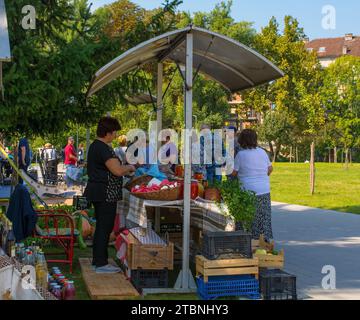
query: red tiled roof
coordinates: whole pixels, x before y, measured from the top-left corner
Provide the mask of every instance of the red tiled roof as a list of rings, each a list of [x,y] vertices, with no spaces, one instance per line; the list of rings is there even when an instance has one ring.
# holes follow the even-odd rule
[[[305,46],[308,49],[312,48],[317,53],[319,58],[324,58],[329,57],[336,58],[344,55],[343,50],[346,45],[348,51],[347,54],[354,56],[360,56],[360,36],[354,36],[352,40],[345,40],[346,37],[317,39],[307,42]],[[326,52],[319,52],[319,48],[325,47]]]

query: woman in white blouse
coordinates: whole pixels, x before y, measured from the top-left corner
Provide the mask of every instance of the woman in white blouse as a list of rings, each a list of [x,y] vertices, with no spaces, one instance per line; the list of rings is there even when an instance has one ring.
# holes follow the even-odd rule
[[[267,241],[273,238],[271,218],[270,176],[273,170],[272,165],[267,154],[263,149],[258,147],[257,136],[256,131],[249,129],[245,129],[240,133],[238,141],[242,150],[239,151],[235,159],[235,162],[233,176],[237,176],[242,187],[246,190],[253,191],[257,197],[257,208],[252,230],[253,239],[258,239],[262,233]]]

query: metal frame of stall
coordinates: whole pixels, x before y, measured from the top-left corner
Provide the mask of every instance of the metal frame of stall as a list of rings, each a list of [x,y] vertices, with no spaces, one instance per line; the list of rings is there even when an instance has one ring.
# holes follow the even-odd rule
[[[3,83],[2,66],[3,62],[10,62],[11,60],[11,55],[9,39],[8,30],[7,18],[5,5],[4,0],[0,0],[0,85],[1,99],[4,99],[4,90]]]
[[[173,31],[144,42],[129,50],[113,60],[98,71],[93,78],[87,94],[87,99],[107,84],[124,74],[154,60],[158,62],[157,73],[157,133],[161,131],[162,125],[163,91],[163,60],[168,59],[177,64],[179,70],[179,64],[185,65],[185,77],[184,82],[185,86],[185,129],[193,129],[192,109],[193,99],[193,83],[194,55],[196,62],[195,78],[199,71],[209,78],[216,81],[231,92],[235,92],[269,82],[281,77],[285,74],[268,60],[253,50],[232,39],[216,33],[190,25],[184,29]],[[191,181],[191,135],[186,135],[184,149],[185,170],[184,183],[183,230],[183,255],[182,268],[177,279],[174,289],[162,289],[153,291],[166,293],[175,292],[192,292],[197,288],[189,267],[190,238],[190,213],[191,205],[190,201]],[[179,49],[185,42],[185,62],[181,56],[184,52]],[[194,49],[194,33],[197,38],[199,48]]]

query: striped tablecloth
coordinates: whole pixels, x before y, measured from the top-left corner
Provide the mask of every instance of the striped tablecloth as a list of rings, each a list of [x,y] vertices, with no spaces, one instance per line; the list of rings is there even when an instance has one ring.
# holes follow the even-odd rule
[[[235,228],[235,222],[228,214],[226,206],[219,207],[216,203],[207,201],[200,198],[191,201],[191,226],[198,227],[205,231],[233,231]],[[120,216],[120,224],[124,226],[127,220],[135,225],[143,228],[147,228],[147,218],[146,207],[168,207],[182,209],[183,205],[183,200],[169,201],[157,201],[140,199],[130,194],[128,190],[124,189],[123,194],[123,200],[118,202],[117,212]]]

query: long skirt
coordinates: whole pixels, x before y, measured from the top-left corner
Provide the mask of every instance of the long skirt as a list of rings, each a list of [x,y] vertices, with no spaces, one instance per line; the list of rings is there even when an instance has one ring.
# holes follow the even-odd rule
[[[270,194],[266,194],[257,196],[256,212],[254,221],[252,227],[252,235],[253,239],[259,239],[260,235],[264,235],[265,240],[268,241],[273,238],[272,226],[271,217],[271,199]]]

